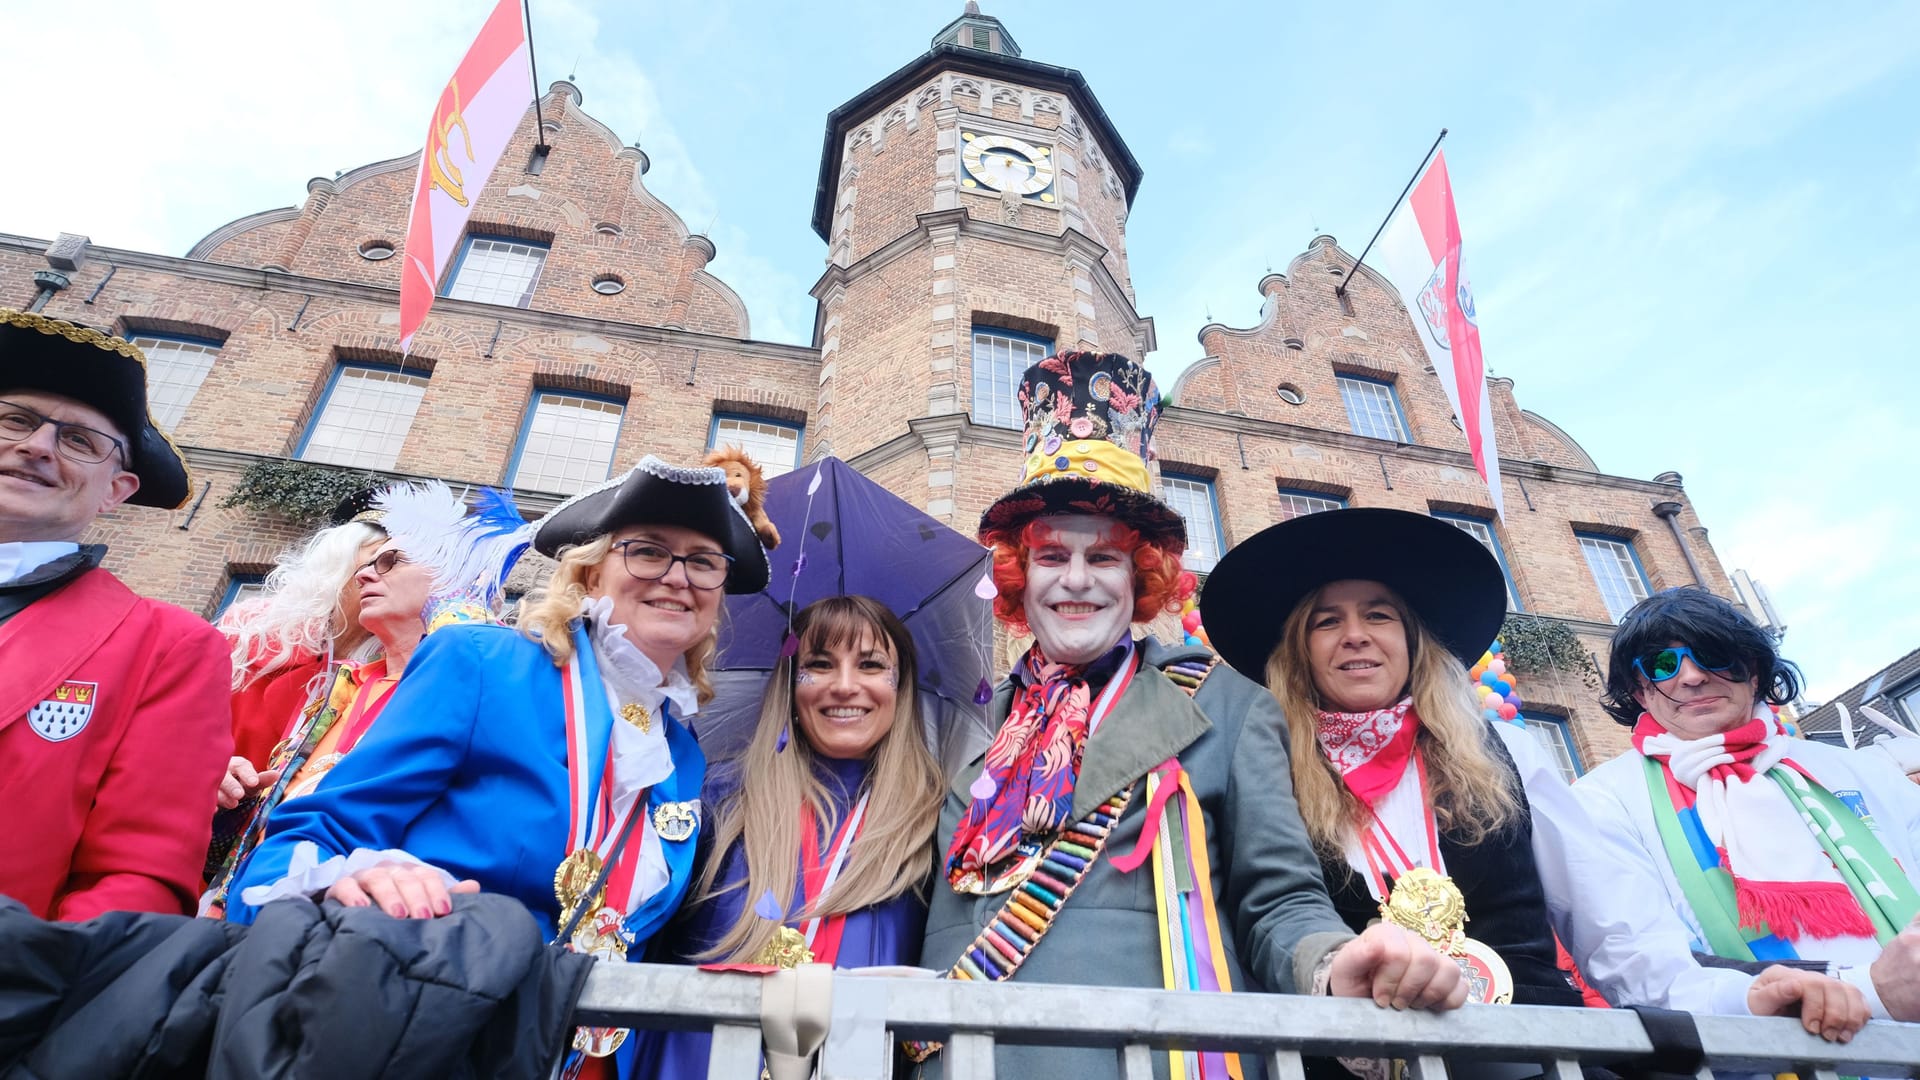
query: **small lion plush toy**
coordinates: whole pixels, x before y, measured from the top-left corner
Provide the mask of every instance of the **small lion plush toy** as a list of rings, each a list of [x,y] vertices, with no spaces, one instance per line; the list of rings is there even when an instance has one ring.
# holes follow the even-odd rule
[[[708,466],[719,466],[726,473],[729,490],[735,502],[741,506],[763,546],[770,551],[778,547],[781,541],[780,533],[763,510],[767,484],[760,467],[739,446],[725,446],[708,452],[703,463]]]

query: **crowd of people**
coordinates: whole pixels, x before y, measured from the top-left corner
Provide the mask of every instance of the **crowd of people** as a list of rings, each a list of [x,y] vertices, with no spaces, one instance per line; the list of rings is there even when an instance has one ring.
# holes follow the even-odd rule
[[[1656,593],[1622,618],[1612,641],[1603,702],[1633,747],[1570,785],[1523,728],[1483,721],[1467,671],[1497,634],[1507,607],[1502,569],[1478,541],[1434,517],[1385,509],[1336,510],[1287,521],[1247,538],[1222,557],[1199,598],[1213,647],[1171,646],[1136,630],[1192,596],[1183,518],[1155,495],[1150,467],[1160,395],[1143,366],[1115,354],[1061,353],[1030,368],[1017,391],[1026,429],[1024,476],[982,516],[998,620],[1031,643],[985,704],[996,735],[972,765],[945,776],[915,706],[921,659],[900,614],[865,596],[832,596],[796,611],[745,748],[708,761],[694,720],[710,701],[724,597],[767,588],[769,558],[721,470],[645,460],[529,524],[496,492],[471,510],[442,485],[396,483],[339,509],[333,522],[282,556],[262,595],[234,605],[215,626],[126,589],[83,536],[116,505],[183,506],[192,488],[184,456],[149,418],[144,358],[125,340],[35,314],[0,310],[0,796],[14,827],[0,832],[0,892],[41,920],[82,921],[113,911],[194,913],[244,926],[271,905],[336,903],[376,918],[428,920],[454,915],[465,893],[510,896],[557,946],[604,959],[759,966],[925,966],[954,979],[1369,998],[1382,1008],[1448,1011],[1472,1003],[1647,1005],[1703,1013],[1797,1016],[1812,1034],[1845,1042],[1871,1018],[1920,1022],[1920,788],[1880,755],[1794,739],[1775,714],[1799,693],[1798,672],[1733,604],[1697,588]],[[579,1028],[565,1054],[567,1075],[704,1077],[705,1034]],[[1098,1076],[1116,1071],[1106,1050],[999,1046],[1005,1075]],[[529,546],[557,565],[508,626],[500,602],[506,577]],[[1158,1066],[1191,1078],[1259,1075],[1259,1062],[1192,1050]],[[941,1046],[903,1046],[922,1076],[943,1075]]]

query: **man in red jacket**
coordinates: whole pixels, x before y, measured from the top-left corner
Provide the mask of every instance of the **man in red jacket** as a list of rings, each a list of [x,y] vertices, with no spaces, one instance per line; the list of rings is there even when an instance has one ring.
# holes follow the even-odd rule
[[[192,913],[208,839],[215,792],[231,751],[228,653],[222,637],[204,621],[174,606],[138,597],[99,564],[107,549],[78,542],[95,517],[122,503],[177,509],[192,490],[184,458],[149,418],[145,357],[127,341],[36,314],[0,309],[0,809],[0,891],[48,919],[84,920],[111,909]]]

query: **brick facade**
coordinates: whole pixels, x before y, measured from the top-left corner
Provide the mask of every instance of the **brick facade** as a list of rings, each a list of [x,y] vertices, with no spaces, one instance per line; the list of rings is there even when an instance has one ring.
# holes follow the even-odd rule
[[[1126,217],[1142,171],[1078,74],[1018,58],[993,19],[991,51],[941,43],[830,116],[814,223],[827,245],[814,342],[806,348],[755,341],[739,296],[705,270],[716,251],[644,187],[647,159],[582,110],[579,89],[557,82],[544,99],[551,152],[534,172],[532,110],[475,206],[469,232],[546,243],[547,259],[527,308],[440,298],[403,366],[428,382],[392,472],[464,485],[505,485],[535,389],[582,391],[624,403],[615,467],[651,452],[679,462],[700,457],[716,411],[804,423],[802,456],[838,455],[904,498],[965,532],[1020,472],[1020,433],[973,421],[973,329],[993,326],[1071,346],[1140,355],[1157,347],[1154,323],[1136,310],[1125,245]],[[209,235],[184,258],[93,247],[46,313],[124,333],[181,334],[220,343],[218,356],[176,431],[201,486],[182,511],[123,509],[100,521],[93,538],[112,545],[108,564],[138,590],[211,615],[234,574],[260,572],[300,529],[284,520],[218,505],[249,462],[296,453],[342,361],[402,366],[396,334],[400,258],[366,259],[362,251],[401,247],[416,170],[411,156],[312,181],[304,205],[245,216]],[[1356,505],[1493,516],[1448,406],[1397,293],[1323,236],[1257,289],[1265,302],[1257,326],[1199,330],[1206,356],[1175,383],[1158,440],[1163,467],[1210,481],[1226,545],[1280,519],[1282,489],[1317,493]],[[1523,609],[1566,622],[1601,659],[1610,618],[1577,539],[1591,533],[1628,543],[1652,589],[1692,582],[1735,595],[1677,476],[1646,481],[1606,475],[1560,427],[1519,407],[1511,380],[1489,379],[1508,513],[1494,527]],[[1627,745],[1574,672],[1522,672],[1529,708],[1569,718],[1580,760],[1595,765]],[[969,138],[996,137],[1043,149],[1055,173],[1045,197],[1008,196],[969,182],[960,160]],[[1354,435],[1335,380],[1344,373],[1392,384],[1410,442]],[[27,304],[48,244],[0,234],[0,303]],[[562,493],[518,491],[528,512],[546,510]],[[626,287],[606,296],[592,283],[610,275]]]

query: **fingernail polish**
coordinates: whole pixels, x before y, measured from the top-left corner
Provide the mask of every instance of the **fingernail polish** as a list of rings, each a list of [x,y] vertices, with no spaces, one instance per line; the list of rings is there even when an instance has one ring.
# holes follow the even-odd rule
[[[397,904],[387,908],[388,913],[394,917],[399,918],[406,918],[406,912],[405,908]]]

